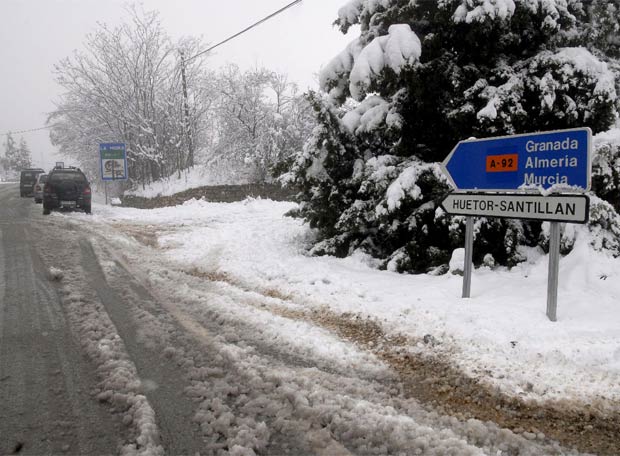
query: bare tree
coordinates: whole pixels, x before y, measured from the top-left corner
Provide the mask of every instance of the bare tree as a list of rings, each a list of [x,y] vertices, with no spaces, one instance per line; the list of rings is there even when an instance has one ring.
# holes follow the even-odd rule
[[[187,142],[186,128],[196,128],[203,108],[197,105],[203,98],[192,96],[192,104],[183,94],[180,75],[181,63],[178,50],[182,50],[188,56],[201,48],[198,40],[187,38],[174,45],[163,30],[157,13],[140,11],[134,6],[129,9],[130,21],[113,29],[103,25],[86,39],[85,50],[63,60],[55,66],[56,80],[66,91],[49,117],[52,141],[66,155],[74,157],[89,169],[96,170],[98,144],[102,142],[125,142],[127,146],[130,178],[142,184],[170,175],[192,164],[187,158],[190,153]],[[198,58],[185,63],[187,81],[192,83],[198,80],[203,60]],[[187,119],[183,101],[187,101]]]
[[[309,133],[310,116],[303,117],[303,112],[300,108],[303,103],[302,97],[298,95],[296,86],[288,81],[287,76],[260,67],[242,72],[237,65],[229,65],[221,71],[217,80],[217,101],[214,106],[217,132],[217,140],[212,152],[213,156],[219,160],[225,160],[238,170],[243,170],[248,179],[256,181],[269,180],[272,176],[272,168],[287,156],[301,149],[305,137],[302,131]]]

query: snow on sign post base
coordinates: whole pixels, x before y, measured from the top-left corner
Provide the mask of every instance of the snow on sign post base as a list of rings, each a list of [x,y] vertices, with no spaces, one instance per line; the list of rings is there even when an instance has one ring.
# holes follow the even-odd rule
[[[547,302],[547,316],[552,321],[556,321],[560,233],[559,223],[586,223],[589,216],[589,197],[578,194],[589,190],[591,181],[591,132],[589,128],[572,129],[492,138],[474,139],[459,142],[440,166],[451,183],[459,192],[448,195],[442,203],[442,207],[448,214],[468,216],[465,245],[465,266],[462,298],[470,297],[473,241],[473,216],[480,216],[551,221]],[[541,190],[552,192],[547,197],[535,192]]]

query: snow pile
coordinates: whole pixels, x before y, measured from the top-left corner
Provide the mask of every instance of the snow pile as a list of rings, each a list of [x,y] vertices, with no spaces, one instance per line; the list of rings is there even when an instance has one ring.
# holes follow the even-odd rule
[[[576,237],[574,251],[560,261],[558,322],[552,324],[545,316],[548,258],[537,249],[522,252],[529,260],[511,269],[483,267],[473,272],[471,299],[461,300],[462,277],[453,274],[408,276],[372,269],[364,257],[354,256],[346,259],[307,257],[304,253],[313,233],[299,221],[281,216],[296,205],[262,200],[249,200],[241,203],[221,204],[193,201],[179,207],[145,211],[117,208],[101,208],[102,215],[92,216],[93,221],[104,224],[112,223],[158,224],[166,229],[157,237],[164,256],[183,270],[197,270],[207,277],[220,277],[242,289],[286,296],[277,303],[295,309],[320,309],[324,306],[337,313],[361,313],[382,322],[385,331],[391,334],[403,334],[415,340],[429,333],[439,343],[435,346],[413,348],[444,353],[471,376],[480,378],[508,394],[543,401],[561,398],[590,402],[594,409],[604,409],[607,400],[620,401],[620,334],[616,326],[620,318],[620,263],[608,254],[590,250],[594,235],[582,226],[571,226],[570,230]],[[238,317],[268,326],[273,317],[255,312],[233,310]],[[305,343],[300,335],[310,330],[297,327],[286,339],[300,338],[297,350],[314,339],[323,340],[326,334],[310,333]],[[323,358],[317,343],[310,356]],[[226,315],[225,304],[218,311]]]
[[[50,279],[53,281],[61,281],[64,276],[64,272],[60,269],[52,266],[53,267],[50,267],[48,272],[49,272]]]
[[[156,456],[165,454],[160,443],[160,435],[154,412],[145,395],[135,366],[127,354],[124,344],[106,311],[98,300],[94,291],[83,285],[88,282],[79,262],[75,263],[75,252],[66,249],[61,259],[57,256],[47,258],[47,261],[61,261],[65,264],[76,264],[76,266],[62,271],[55,267],[50,268],[50,273],[63,278],[60,293],[71,328],[84,351],[96,366],[99,380],[97,399],[110,404],[114,410],[122,414],[123,421],[130,429],[131,439],[122,446],[122,454],[128,456]],[[46,251],[45,255],[51,254]]]

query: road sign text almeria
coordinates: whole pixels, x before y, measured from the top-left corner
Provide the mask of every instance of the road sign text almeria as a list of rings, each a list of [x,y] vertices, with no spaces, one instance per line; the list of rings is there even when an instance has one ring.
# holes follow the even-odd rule
[[[572,191],[586,191],[590,189],[591,132],[589,128],[574,129],[491,138],[464,140],[458,143],[442,164],[442,169],[457,190],[498,191],[515,191],[530,187],[548,189],[555,186],[570,187]]]

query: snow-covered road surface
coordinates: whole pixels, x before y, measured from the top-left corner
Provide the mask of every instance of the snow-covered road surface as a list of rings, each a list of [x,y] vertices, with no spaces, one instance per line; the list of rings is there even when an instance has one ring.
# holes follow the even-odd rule
[[[32,241],[48,271],[53,267],[62,307],[73,336],[96,369],[97,383],[92,385],[92,401],[107,404],[113,419],[124,428],[115,436],[122,454],[231,454],[235,455],[436,454],[523,454],[579,454],[528,427],[514,432],[494,423],[446,413],[416,399],[389,350],[395,343],[407,358],[431,349],[442,355],[454,356],[454,348],[437,331],[416,343],[416,334],[430,318],[413,306],[408,311],[395,299],[396,312],[422,319],[405,334],[397,320],[376,312],[377,305],[395,297],[381,280],[404,280],[402,276],[372,270],[359,261],[309,258],[303,255],[304,241],[311,234],[296,221],[280,217],[291,206],[264,201],[248,201],[220,206],[197,202],[178,208],[144,211],[95,206],[94,217],[76,213],[40,216],[40,208],[33,205],[27,216],[45,224],[44,235]],[[430,289],[418,295],[424,298],[443,291]],[[450,278],[444,286],[446,296],[454,285]],[[408,299],[416,303],[416,294],[410,291]]]
[[[611,397],[618,392],[618,377],[608,368],[600,383],[572,360],[553,366],[531,365],[531,354],[508,343],[512,360],[506,359],[509,374],[520,366],[522,376],[501,375],[506,348],[489,351],[495,340],[483,340],[474,346],[472,355],[454,343],[455,334],[450,334],[448,324],[430,313],[426,305],[435,298],[456,302],[448,294],[460,286],[458,278],[445,277],[438,287],[431,282],[442,278],[424,278],[429,283],[414,284],[415,294],[403,288],[411,286],[411,277],[373,270],[362,261],[306,257],[302,251],[311,233],[297,221],[281,217],[292,206],[288,203],[250,200],[241,203],[217,204],[194,201],[180,207],[146,211],[101,207],[88,225],[94,235],[90,241],[117,247],[102,264],[108,275],[120,265],[153,294],[178,324],[195,337],[215,334],[234,344],[234,351],[246,345],[276,360],[284,360],[286,366],[296,365],[331,372],[335,370],[339,377],[370,378],[374,388],[403,388],[390,357],[382,356],[381,350],[359,350],[360,342],[325,324],[317,324],[323,314],[367,316],[380,322],[383,331],[396,337],[405,335],[407,341],[400,348],[413,355],[432,350],[435,356],[446,356],[452,361],[484,371],[480,366],[480,352],[486,356],[488,380],[504,380],[503,388],[523,381],[520,398],[529,392],[539,399],[528,385],[537,367],[560,377],[568,372],[577,372],[590,380],[593,388],[573,388],[573,396],[565,394],[567,381],[558,383],[559,395],[549,395],[549,399],[582,400],[581,394],[594,395],[603,391]],[[614,412],[616,403],[600,400],[600,409]],[[356,453],[361,448],[334,435],[336,440]],[[544,438],[543,433],[522,429],[528,438]],[[85,217],[75,213],[71,219],[79,226]],[[395,398],[392,390],[379,402]],[[395,395],[400,400],[411,401],[401,392]],[[407,451],[407,447],[397,446],[389,451]],[[514,344],[527,345],[527,336]],[[529,363],[534,372],[528,372],[523,363]],[[381,397],[372,388],[369,397]],[[535,318],[524,317],[530,327]],[[507,327],[509,323],[500,319],[499,326]],[[424,335],[430,336],[431,344],[425,343]],[[507,271],[507,282],[515,279]],[[536,268],[536,263],[528,263],[527,268]],[[99,258],[106,258],[99,246]],[[543,320],[538,326],[551,324]],[[403,302],[403,294],[410,302]],[[480,318],[475,307],[474,316]],[[208,328],[215,321],[216,328]]]
[[[143,210],[101,207],[94,221],[104,227],[117,229],[108,233],[128,250],[146,245],[175,267],[218,282],[271,295],[277,303],[292,309],[314,309],[326,307],[338,313],[361,314],[379,320],[386,332],[421,339],[426,335],[436,340],[432,352],[446,350],[462,370],[473,377],[479,377],[507,394],[537,401],[575,399],[604,407],[605,400],[620,401],[620,260],[590,250],[587,233],[581,233],[573,252],[561,261],[558,313],[558,323],[552,323],[545,317],[547,274],[547,257],[534,249],[527,252],[528,260],[512,270],[481,268],[474,272],[471,299],[460,299],[462,277],[451,274],[441,276],[397,274],[372,268],[372,260],[360,254],[346,259],[308,257],[304,250],[313,233],[299,221],[282,215],[295,204],[256,200],[225,204],[191,201],[182,206],[147,211]],[[567,230],[580,229],[574,225],[567,225]]]
[[[74,339],[59,296],[41,254],[39,241],[44,238],[46,230],[30,222],[40,217],[31,211],[31,199],[20,198],[18,184],[0,186],[0,454],[102,454],[116,452],[123,425],[89,394],[97,381],[92,365],[84,359],[79,346]]]
[[[272,305],[282,300],[263,290],[246,288],[171,262],[147,241],[148,231],[141,231],[143,246],[122,234],[123,227],[104,224],[92,227],[90,241],[112,290],[132,306],[124,320],[133,320],[137,328],[122,335],[125,345],[136,343],[162,354],[162,359],[177,366],[179,375],[187,384],[182,391],[196,403],[193,422],[202,432],[203,450],[207,455],[226,450],[233,454],[329,454],[336,450],[343,454],[534,454],[561,452],[555,444],[546,440],[542,434],[530,440],[495,425],[474,420],[459,420],[424,408],[404,394],[396,376],[381,360],[321,327],[296,319],[279,316],[270,311]],[[73,223],[84,230],[83,218],[78,216]],[[158,385],[150,375],[151,387],[156,392]],[[126,342],[134,332],[135,342]]]

